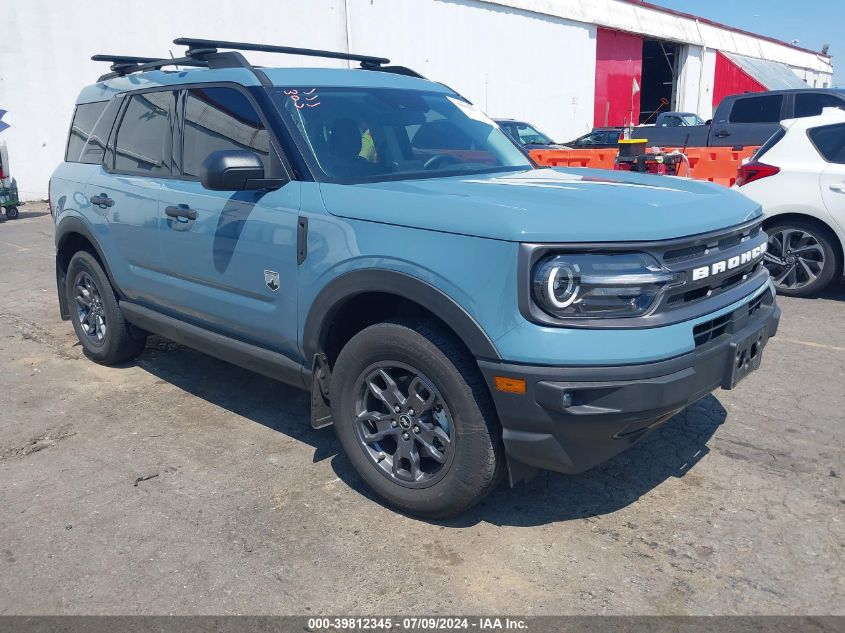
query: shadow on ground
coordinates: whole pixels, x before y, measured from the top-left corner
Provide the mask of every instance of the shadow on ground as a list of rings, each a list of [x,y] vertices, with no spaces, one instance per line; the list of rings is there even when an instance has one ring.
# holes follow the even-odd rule
[[[819,294],[818,298],[845,302],[845,281],[840,280],[840,281],[835,280]],[[812,300],[813,296],[807,299]]]
[[[669,478],[683,477],[708,451],[706,443],[726,418],[726,412],[714,395],[709,395],[653,432],[638,444],[615,458],[583,474],[571,476],[542,472],[530,482],[511,488],[505,482],[479,505],[460,517],[437,524],[463,528],[481,522],[513,526],[531,526],[607,514],[628,506]],[[309,426],[310,402],[307,393],[153,336],[137,365],[158,378],[200,398],[314,447],[314,462],[329,458],[336,475],[351,488],[374,503],[381,503],[357,475],[343,453],[331,429],[314,430]]]

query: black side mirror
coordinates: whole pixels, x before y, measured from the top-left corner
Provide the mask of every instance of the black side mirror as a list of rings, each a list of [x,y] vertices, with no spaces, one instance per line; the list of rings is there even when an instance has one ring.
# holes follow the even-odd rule
[[[277,189],[285,184],[285,180],[274,178],[266,178],[263,163],[255,153],[247,150],[219,150],[211,153],[202,164],[200,170],[200,181],[204,188],[215,191],[234,191],[260,189]]]

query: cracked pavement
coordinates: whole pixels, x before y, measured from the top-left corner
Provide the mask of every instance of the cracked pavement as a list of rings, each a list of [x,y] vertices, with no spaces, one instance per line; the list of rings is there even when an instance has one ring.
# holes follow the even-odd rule
[[[83,357],[70,324],[59,321],[55,284],[51,219],[44,205],[26,205],[19,220],[0,223],[0,522],[0,614],[516,614],[845,614],[845,464],[845,288],[841,285],[815,300],[780,298],[783,314],[779,335],[766,347],[762,368],[731,392],[719,391],[695,404],[630,451],[585,474],[570,477],[546,473],[512,490],[502,485],[483,504],[456,520],[429,523],[398,515],[372,499],[343,456],[332,431],[309,428],[309,395],[154,337],[137,363],[115,368],[100,367]]]

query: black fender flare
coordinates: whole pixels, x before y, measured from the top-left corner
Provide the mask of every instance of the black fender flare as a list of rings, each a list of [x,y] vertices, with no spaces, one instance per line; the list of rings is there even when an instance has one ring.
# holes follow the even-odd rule
[[[109,263],[104,254],[102,247],[88,224],[80,218],[72,216],[60,220],[57,224],[55,232],[55,239],[57,262],[57,268],[62,245],[69,235],[73,233],[82,235],[93,247],[104,268],[107,275],[114,289],[120,294],[110,267]]]
[[[423,306],[453,330],[475,357],[492,360],[501,360],[498,350],[478,322],[453,299],[437,288],[413,276],[392,270],[368,268],[345,273],[332,280],[319,293],[312,304],[305,323],[302,346],[306,360],[323,351],[324,338],[331,322],[338,310],[349,300],[363,293],[376,292],[397,295]]]
[[[101,246],[90,227],[84,220],[75,216],[71,216],[60,220],[56,225],[55,234],[56,255],[55,260],[56,278],[61,320],[68,320],[70,316],[69,306],[64,290],[66,271],[61,264],[62,254],[61,250],[63,244],[70,234],[78,234],[84,237],[93,247],[99,260],[102,264],[106,274],[113,288],[120,298],[124,296],[116,282],[108,261],[105,256]]]

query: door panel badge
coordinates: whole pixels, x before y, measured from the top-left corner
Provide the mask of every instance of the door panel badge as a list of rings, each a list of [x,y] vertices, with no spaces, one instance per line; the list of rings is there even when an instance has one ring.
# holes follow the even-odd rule
[[[265,284],[271,291],[275,292],[279,289],[280,285],[280,277],[278,272],[269,270],[264,270],[264,280]]]

